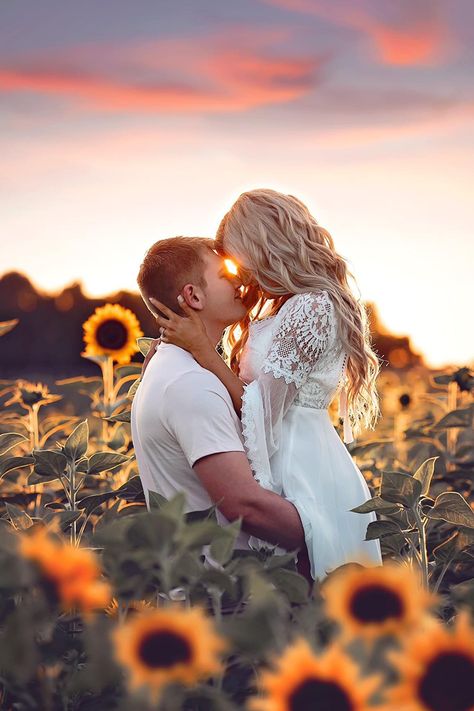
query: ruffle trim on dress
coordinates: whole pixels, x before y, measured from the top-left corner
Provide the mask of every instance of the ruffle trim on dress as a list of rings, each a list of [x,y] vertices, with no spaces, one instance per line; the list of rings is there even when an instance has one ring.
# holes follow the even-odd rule
[[[255,478],[264,488],[273,490],[271,479],[265,470],[269,467],[269,463],[265,466],[259,451],[257,440],[257,435],[255,423],[258,421],[259,414],[256,410],[255,396],[253,397],[253,391],[258,385],[256,380],[244,387],[244,392],[242,398],[241,416],[242,432],[247,456]]]
[[[257,433],[255,423],[259,421],[259,417],[263,417],[263,412],[258,413],[257,408],[262,406],[259,394],[257,380],[244,387],[244,392],[242,398],[241,416],[242,430],[247,456],[255,478],[263,488],[274,491],[271,479],[265,469],[269,467],[269,462],[265,468],[257,442]],[[256,551],[267,550],[278,550],[277,546],[255,536],[251,535],[248,542],[249,547]],[[258,397],[257,403],[255,395]]]

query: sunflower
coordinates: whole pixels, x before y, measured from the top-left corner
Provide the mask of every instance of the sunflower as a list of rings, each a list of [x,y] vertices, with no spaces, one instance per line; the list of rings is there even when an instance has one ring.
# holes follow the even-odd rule
[[[359,636],[370,639],[386,634],[398,636],[421,624],[428,616],[430,607],[438,601],[437,595],[426,590],[417,574],[408,568],[399,564],[386,562],[383,566],[357,567],[347,566],[329,576],[323,584],[322,591],[328,616],[337,621],[341,627],[344,639]]]
[[[36,407],[38,409],[43,405],[58,401],[63,397],[50,393],[49,388],[45,385],[41,383],[33,383],[23,380],[17,380],[16,387],[13,396],[5,405],[5,407],[15,402],[18,402],[25,407],[29,409]]]
[[[474,629],[468,610],[464,609],[459,612],[451,629],[434,620],[429,628],[411,638],[402,650],[391,650],[388,655],[401,677],[399,683],[387,691],[387,698],[390,708],[403,709],[403,711],[466,711],[474,709]]]
[[[110,357],[119,364],[126,364],[130,362],[131,356],[138,352],[138,347],[136,343],[136,339],[143,336],[138,320],[133,312],[117,304],[106,304],[105,306],[96,308],[95,312],[83,325],[86,347],[83,356],[106,356]]]
[[[376,674],[368,678],[360,678],[357,666],[343,651],[339,645],[334,644],[318,657],[304,639],[298,639],[273,663],[274,671],[263,671],[258,687],[263,696],[251,700],[249,706],[252,711],[306,711],[310,709],[321,709],[321,711],[361,711],[367,708],[369,698],[382,681]]]
[[[20,542],[20,551],[23,556],[36,564],[39,569],[44,586],[53,601],[59,603],[66,611],[76,606],[86,614],[97,608],[102,608],[109,603],[111,595],[109,586],[100,580],[101,571],[96,557],[92,551],[67,544],[61,541],[55,541],[48,533],[47,528],[40,528],[27,535],[22,536]]]
[[[225,640],[217,635],[210,620],[200,608],[180,609],[159,608],[133,617],[115,630],[113,634],[116,656],[119,662],[127,669],[131,688],[146,686],[156,702],[163,687],[170,683],[179,683],[190,686],[221,671],[220,654],[226,647]]]
[[[401,414],[420,414],[424,409],[426,395],[429,388],[429,377],[425,368],[413,368],[404,374],[403,379],[397,374],[392,371],[383,374],[378,381],[378,387],[381,397],[381,408],[382,412],[385,417],[395,417]]]
[[[142,613],[153,609],[152,604],[146,601],[142,600],[131,600],[127,605],[127,616],[130,616]],[[111,617],[119,617],[119,604],[118,600],[114,597],[109,605],[105,609],[105,613]]]

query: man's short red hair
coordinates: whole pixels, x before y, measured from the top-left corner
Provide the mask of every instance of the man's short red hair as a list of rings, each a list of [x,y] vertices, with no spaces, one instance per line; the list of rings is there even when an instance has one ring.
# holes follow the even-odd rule
[[[177,297],[186,284],[190,283],[205,287],[204,271],[206,266],[205,256],[213,247],[213,241],[207,238],[178,236],[161,240],[155,243],[147,252],[140,268],[137,280],[141,292],[146,301],[150,297],[154,297],[176,313],[180,312]]]

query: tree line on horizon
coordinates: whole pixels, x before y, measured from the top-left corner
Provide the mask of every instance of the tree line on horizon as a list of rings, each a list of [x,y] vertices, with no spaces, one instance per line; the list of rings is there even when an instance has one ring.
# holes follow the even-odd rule
[[[156,336],[157,329],[153,318],[138,293],[122,290],[100,298],[91,298],[84,294],[80,282],[75,282],[67,286],[60,293],[52,294],[38,290],[26,275],[16,272],[9,272],[0,277],[0,321],[19,319],[18,326],[3,339],[0,354],[0,377],[4,379],[22,377],[33,378],[62,378],[78,374],[95,375],[94,365],[79,355],[84,349],[82,325],[97,308],[105,303],[117,303],[135,313],[146,336]],[[393,336],[383,328],[376,305],[368,303],[374,345],[379,356],[388,366],[401,370],[423,364],[422,356],[412,351],[409,337]],[[140,361],[142,355],[137,355],[133,360]]]

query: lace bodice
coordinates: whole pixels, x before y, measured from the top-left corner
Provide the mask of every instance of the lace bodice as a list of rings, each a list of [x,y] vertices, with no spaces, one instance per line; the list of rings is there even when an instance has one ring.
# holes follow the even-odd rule
[[[327,291],[300,293],[292,297],[284,304],[276,315],[251,323],[247,342],[242,355],[240,366],[240,378],[247,384],[258,378],[261,373],[271,373],[274,378],[283,378],[286,384],[294,384],[297,390],[292,404],[319,409],[327,408],[344,382],[345,352],[338,337],[336,316],[334,308]]]

